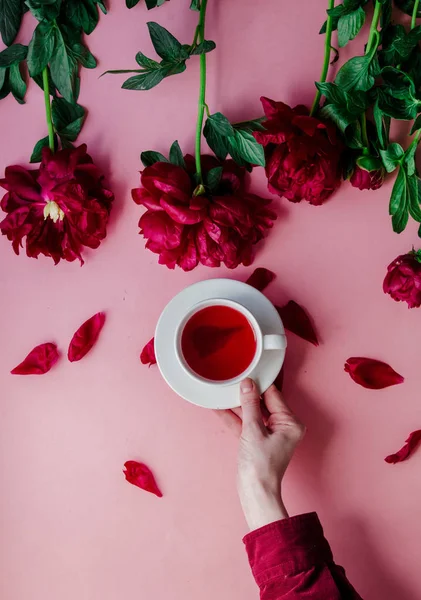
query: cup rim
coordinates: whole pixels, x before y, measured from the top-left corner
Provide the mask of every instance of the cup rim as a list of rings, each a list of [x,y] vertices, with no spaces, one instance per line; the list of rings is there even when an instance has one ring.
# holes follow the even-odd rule
[[[257,320],[251,312],[243,305],[239,302],[225,298],[211,298],[197,303],[190,308],[178,325],[175,334],[175,353],[178,361],[185,373],[196,381],[217,387],[225,387],[233,385],[240,382],[251,374],[259,362],[261,358],[263,350],[263,336],[261,328]],[[244,371],[234,378],[223,380],[214,380],[203,377],[193,371],[184,358],[181,347],[181,337],[185,326],[194,314],[207,307],[214,306],[227,306],[236,310],[245,316],[253,330],[256,338],[256,351],[252,361]]]

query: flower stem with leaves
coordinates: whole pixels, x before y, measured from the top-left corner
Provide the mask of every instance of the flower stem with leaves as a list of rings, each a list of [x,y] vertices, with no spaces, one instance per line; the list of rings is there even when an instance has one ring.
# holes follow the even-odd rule
[[[420,0],[415,0],[411,20],[411,29],[414,29],[416,25],[416,21],[418,10]]]
[[[48,132],[48,144],[51,151],[54,152],[55,148],[54,129],[52,118],[51,106],[49,86],[48,73],[48,69],[49,68],[45,67],[42,73],[43,86],[44,90],[44,96],[46,117]]]
[[[206,53],[200,54],[200,81],[198,105],[198,111],[196,131],[195,154],[196,170],[200,185],[200,193],[204,193],[202,168],[201,165],[201,143],[204,115],[206,104]],[[205,20],[206,16],[207,0],[202,0],[200,8],[199,21],[196,31],[195,40],[196,42],[203,43],[205,39]]]
[[[320,82],[325,82],[327,77],[329,67],[331,52],[331,42],[333,27],[333,18],[328,14],[326,26],[325,42],[324,49],[324,59],[320,78]],[[318,110],[321,97],[322,93],[318,88],[311,108],[310,115],[312,116]],[[335,0],[328,0],[328,10],[332,10],[334,7]]]

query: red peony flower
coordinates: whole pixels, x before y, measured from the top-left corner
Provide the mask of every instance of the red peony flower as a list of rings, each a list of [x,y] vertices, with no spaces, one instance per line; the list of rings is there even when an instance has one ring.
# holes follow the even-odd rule
[[[399,256],[389,265],[387,274],[384,280],[383,287],[384,292],[390,295],[395,301],[403,301],[407,302],[409,308],[421,307],[421,250],[416,251],[412,251],[407,254]]]
[[[56,265],[62,259],[69,261],[79,259],[83,265],[81,253],[84,247],[97,248],[106,236],[106,227],[114,194],[103,186],[103,175],[87,153],[87,146],[83,144],[77,148],[61,150],[53,154],[49,148],[43,148],[40,169],[31,170],[18,166],[8,166],[5,171],[5,178],[0,181],[0,185],[7,190],[1,202],[1,208],[8,214],[0,224],[0,229],[12,243],[15,253],[19,255],[19,248],[23,247],[22,240],[26,236],[26,256],[37,258],[41,254],[52,257]]]
[[[355,168],[350,178],[351,185],[361,190],[375,190],[381,187],[385,178],[385,171],[380,160],[378,158],[369,156],[361,156],[356,162]]]
[[[205,182],[211,170],[222,167],[221,178],[216,191],[210,192],[208,187],[206,195],[194,196],[196,184],[194,180],[195,168],[193,157],[188,154],[184,157],[186,168],[163,162],[158,162],[144,169],[141,175],[142,187],[131,190],[134,201],[148,209],[139,220],[140,233],[147,239],[146,247],[159,255],[159,263],[173,269],[177,265],[186,271],[190,271],[200,263],[206,266],[217,267],[223,263],[229,268],[235,268],[240,264],[249,265],[252,261],[252,246],[262,239],[277,217],[268,207],[271,201],[246,192],[245,187],[245,169],[238,167],[231,159],[221,162],[213,156],[202,156],[202,169]]]
[[[266,167],[266,174],[270,191],[293,202],[299,202],[303,199],[314,205],[320,205],[337,189],[341,180],[341,160],[342,144],[336,135],[336,130],[333,124],[323,122],[316,118],[309,116],[309,111],[305,106],[299,105],[292,109],[288,105],[262,97],[263,108],[267,119],[263,124],[266,130],[253,133],[256,140],[265,147]]]

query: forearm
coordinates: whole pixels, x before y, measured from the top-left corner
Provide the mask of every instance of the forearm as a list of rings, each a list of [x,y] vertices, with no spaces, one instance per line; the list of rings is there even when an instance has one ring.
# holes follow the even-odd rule
[[[247,486],[240,494],[240,500],[245,518],[250,531],[252,531],[274,522],[288,518],[289,516],[284,504],[280,493],[276,490],[267,489],[267,486],[257,484],[252,486]]]

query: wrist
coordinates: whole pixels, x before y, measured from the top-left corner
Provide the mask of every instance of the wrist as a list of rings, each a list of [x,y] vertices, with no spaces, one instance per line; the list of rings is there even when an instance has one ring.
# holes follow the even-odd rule
[[[240,490],[240,500],[246,521],[250,531],[257,529],[276,521],[288,518],[289,516],[282,499],[280,491],[267,490],[264,486],[256,485],[246,490]]]

